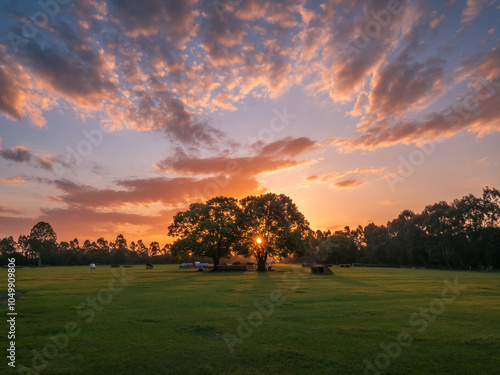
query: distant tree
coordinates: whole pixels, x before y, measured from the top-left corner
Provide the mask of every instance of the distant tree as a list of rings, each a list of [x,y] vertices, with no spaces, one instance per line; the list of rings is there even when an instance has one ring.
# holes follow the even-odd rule
[[[486,186],[483,190],[482,201],[483,210],[485,217],[485,226],[490,227],[500,227],[500,190]]]
[[[177,213],[174,217],[173,223],[168,228],[170,236],[179,238],[170,246],[170,251],[172,255],[177,256],[191,253],[198,256],[211,257],[215,266],[219,264],[221,258],[229,257],[236,248],[239,241],[240,231],[236,222],[240,209],[236,199],[220,196],[211,199],[205,203],[192,203],[187,211]]]
[[[461,252],[464,244],[463,227],[460,223],[460,215],[456,208],[444,201],[426,206],[422,214],[424,227],[426,234],[426,248],[429,253],[429,259],[432,265],[437,266],[445,266],[448,268],[458,267],[460,264]]]
[[[414,222],[415,214],[414,212],[410,210],[405,210],[400,213],[398,217],[387,224],[387,228],[389,236],[387,246],[387,259],[389,264],[395,264],[400,266],[408,264],[410,253],[413,253],[413,247],[415,239],[411,236],[416,233],[412,229],[416,227]]]
[[[113,262],[121,264],[126,263],[129,250],[127,246],[127,241],[122,234],[118,234],[116,238],[114,243],[112,244]]]
[[[149,257],[153,257],[157,256],[160,252],[160,246],[158,242],[154,241],[150,243],[148,251],[148,255]]]
[[[7,256],[11,254],[16,251],[16,243],[11,235],[10,237],[6,237],[1,240],[0,241],[0,252],[3,256]]]
[[[29,245],[28,236],[26,235],[20,235],[18,238],[17,245],[18,243],[18,249],[21,251],[25,258],[28,264],[33,264],[34,260],[35,260],[36,254],[31,248]]]
[[[138,259],[142,262],[146,262],[147,260],[148,253],[148,249],[144,244],[142,240],[138,240],[136,246],[135,245],[135,250],[138,256]]]
[[[168,244],[165,244],[163,248],[161,248],[161,255],[162,255],[166,256],[164,255],[170,254],[170,244],[166,243]]]
[[[16,257],[16,251],[17,245],[15,241],[11,235],[10,237],[6,237],[0,240],[0,259],[3,263],[7,263],[8,258]]]
[[[129,250],[133,252],[135,252],[137,247],[136,243],[133,241],[132,241],[129,246]]]
[[[378,226],[373,223],[369,223],[363,230],[364,241],[365,245],[364,250],[364,261],[369,263],[382,264],[387,264],[388,260],[387,253],[387,248],[389,235],[387,229],[384,225]]]
[[[318,254],[322,263],[332,263],[336,264],[343,263],[351,263],[355,262],[357,248],[349,230],[344,231],[338,231],[331,235],[319,245]]]
[[[102,237],[100,237],[96,242],[98,250],[98,254],[95,261],[97,262],[106,263],[110,263],[111,261],[110,246],[107,240],[106,240]]]
[[[76,238],[69,242],[70,249],[74,251],[79,251],[80,249],[79,240]]]
[[[57,249],[57,236],[55,232],[49,223],[45,222],[39,222],[32,228],[27,240],[28,240],[28,244],[31,250],[38,255],[38,265],[42,265],[42,259],[49,260],[50,258]]]
[[[258,263],[258,271],[266,271],[266,262],[269,256],[281,258],[294,254],[305,255],[311,250],[310,238],[312,232],[306,219],[289,197],[283,194],[268,193],[260,196],[250,196],[241,200],[242,211],[240,215],[239,225],[242,231],[242,246],[239,253],[246,256],[251,255],[255,257]]]

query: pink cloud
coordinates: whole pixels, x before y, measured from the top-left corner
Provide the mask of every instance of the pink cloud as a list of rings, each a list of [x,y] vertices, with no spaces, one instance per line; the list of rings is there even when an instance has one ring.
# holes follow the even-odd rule
[[[488,0],[467,0],[466,6],[465,7],[462,13],[462,23],[470,23],[478,16],[481,11],[483,7],[489,3],[494,3],[494,1]]]

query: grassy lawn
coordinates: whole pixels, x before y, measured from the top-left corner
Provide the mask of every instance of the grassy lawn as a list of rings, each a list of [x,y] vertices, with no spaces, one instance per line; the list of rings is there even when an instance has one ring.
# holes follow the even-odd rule
[[[94,272],[85,267],[24,268],[16,271],[16,289],[21,296],[17,302],[16,335],[16,371],[10,371],[5,355],[0,373],[17,373],[21,365],[36,369],[39,374],[361,374],[500,374],[500,274],[406,269],[334,268],[335,276],[311,275],[299,266],[277,266],[275,272],[215,273],[181,270],[169,265],[146,270],[144,265],[113,270],[120,276],[124,270],[126,277],[116,278],[109,266],[98,266]],[[4,299],[0,306],[2,316],[2,351],[7,348],[6,303]],[[8,270],[2,269],[2,292],[4,296]]]

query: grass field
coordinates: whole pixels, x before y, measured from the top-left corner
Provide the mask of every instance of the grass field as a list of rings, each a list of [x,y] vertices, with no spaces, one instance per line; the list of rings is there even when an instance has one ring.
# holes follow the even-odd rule
[[[147,271],[144,266],[115,269],[116,277],[109,266],[98,266],[94,272],[85,267],[26,268],[16,270],[16,289],[20,296],[16,304],[16,370],[9,369],[5,355],[0,373],[19,373],[61,374],[361,374],[500,374],[500,274],[406,269],[334,268],[335,276],[311,275],[299,266],[278,266],[274,272],[219,273],[199,272],[164,265]],[[2,325],[2,351],[8,348],[6,319],[7,301],[1,301]],[[0,272],[3,297],[8,273],[5,269]]]

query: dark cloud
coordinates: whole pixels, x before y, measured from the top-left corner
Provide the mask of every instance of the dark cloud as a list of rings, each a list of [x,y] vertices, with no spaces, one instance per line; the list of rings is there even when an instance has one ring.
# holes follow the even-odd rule
[[[47,170],[52,170],[54,161],[53,157],[47,156],[41,156],[34,154],[29,150],[22,146],[18,146],[14,148],[6,149],[2,147],[0,137],[0,157],[6,160],[18,163],[27,163],[34,167],[41,168]]]
[[[106,62],[96,51],[91,49],[89,45],[73,43],[67,44],[65,49],[61,48],[49,47],[43,48],[37,44],[30,44],[30,48],[26,50],[26,55],[27,63],[33,70],[40,80],[42,80],[63,96],[81,106],[97,105],[105,98],[116,92],[117,87],[106,74],[105,69]]]
[[[443,80],[446,61],[442,59],[433,59],[423,63],[404,61],[398,61],[394,63],[389,63],[380,73],[375,87],[370,96],[370,107],[369,112],[376,114],[382,118],[387,116],[400,115],[404,113],[423,100],[427,100],[440,93],[445,89]]]
[[[162,35],[166,35],[173,40],[186,37],[191,33],[194,25],[194,18],[193,14],[196,1],[191,0],[179,1],[145,0],[139,2],[132,0],[111,0],[112,7],[126,32],[132,37],[145,36],[151,36],[161,32]]]

